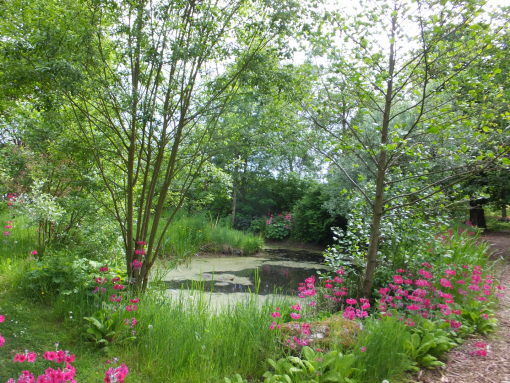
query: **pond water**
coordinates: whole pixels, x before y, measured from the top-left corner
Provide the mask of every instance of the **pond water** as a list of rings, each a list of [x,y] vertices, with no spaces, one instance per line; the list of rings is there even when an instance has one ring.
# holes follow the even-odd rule
[[[223,257],[198,256],[193,258],[189,266],[181,266],[170,271],[163,279],[168,289],[173,291],[203,288],[204,292],[211,292],[215,295],[238,294],[243,296],[247,293],[255,293],[257,289],[255,284],[259,281],[258,295],[265,295],[273,294],[298,295],[298,285],[311,275],[317,275],[317,271],[325,271],[329,268],[323,264],[322,252],[305,250],[297,248],[272,247],[265,249],[265,253],[260,256],[246,257],[237,256]]]

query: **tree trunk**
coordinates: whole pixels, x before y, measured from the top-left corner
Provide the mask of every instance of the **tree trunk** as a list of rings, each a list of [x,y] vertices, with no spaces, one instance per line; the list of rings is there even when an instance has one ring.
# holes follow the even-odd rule
[[[233,193],[232,212],[231,220],[232,224],[234,224],[236,211],[236,207],[237,193],[238,183],[239,159],[239,155],[237,155],[236,158],[236,164],[234,174]]]
[[[470,209],[470,216],[469,220],[473,226],[486,229],[487,228],[484,214],[484,210],[483,205],[481,202],[477,201],[471,201],[470,204],[471,208]]]
[[[502,207],[502,220],[505,221],[506,221],[507,215],[506,205],[505,203]]]
[[[372,293],[373,283],[373,278],[377,263],[378,247],[379,249],[380,226],[383,214],[386,164],[388,136],[390,119],[390,114],[392,106],[393,86],[393,77],[395,65],[395,42],[390,43],[390,50],[388,78],[385,101],[381,134],[381,149],[378,160],[377,167],[376,192],[375,199],[372,208],[372,219],[369,246],[366,258],[367,262],[363,284],[363,293],[364,297],[370,299]],[[394,41],[396,26],[396,15],[392,20],[392,41]]]

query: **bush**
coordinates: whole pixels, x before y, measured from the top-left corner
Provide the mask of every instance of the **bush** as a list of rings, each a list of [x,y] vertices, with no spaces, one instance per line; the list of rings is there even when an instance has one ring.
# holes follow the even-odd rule
[[[284,218],[281,213],[275,217],[271,216],[266,222],[265,237],[271,239],[283,239],[290,234],[291,225],[291,216],[288,212]]]
[[[81,292],[90,292],[96,285],[94,279],[99,276],[99,268],[105,264],[84,258],[72,257],[61,253],[54,256],[44,256],[40,261],[32,261],[30,268],[20,282],[20,285],[27,295],[40,299],[50,296],[54,296],[58,294],[66,295],[75,294]],[[110,268],[111,275],[125,275],[125,271],[118,268]]]
[[[343,217],[339,216],[333,217],[323,205],[329,197],[323,193],[323,186],[318,185],[309,190],[301,200],[296,203],[293,209],[293,222],[292,237],[305,242],[314,242],[324,244],[331,244],[333,236],[332,227],[340,227],[345,228],[347,224],[347,220]]]

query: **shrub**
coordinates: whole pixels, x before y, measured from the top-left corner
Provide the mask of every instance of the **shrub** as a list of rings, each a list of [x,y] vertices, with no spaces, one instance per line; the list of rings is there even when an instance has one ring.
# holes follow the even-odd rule
[[[323,193],[323,186],[317,185],[306,193],[303,198],[294,205],[293,212],[293,217],[294,225],[292,231],[293,238],[306,242],[314,242],[324,244],[331,244],[333,236],[332,227],[340,227],[345,228],[347,224],[347,220],[343,217],[339,216],[332,216],[324,206],[324,204],[329,197]]]
[[[95,287],[94,278],[99,276],[99,270],[103,263],[101,263],[84,258],[73,257],[69,256],[64,253],[60,253],[53,256],[49,255],[45,256],[39,261],[32,261],[29,269],[26,274],[20,282],[20,285],[27,295],[40,299],[46,296],[53,296],[58,294],[67,295],[90,291]],[[111,270],[112,275],[125,275],[124,269],[116,268]]]

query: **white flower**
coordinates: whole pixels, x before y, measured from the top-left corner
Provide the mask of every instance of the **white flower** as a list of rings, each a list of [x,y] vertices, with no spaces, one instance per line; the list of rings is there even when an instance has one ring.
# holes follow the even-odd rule
[[[152,330],[153,329],[153,325],[148,325],[149,330]]]

